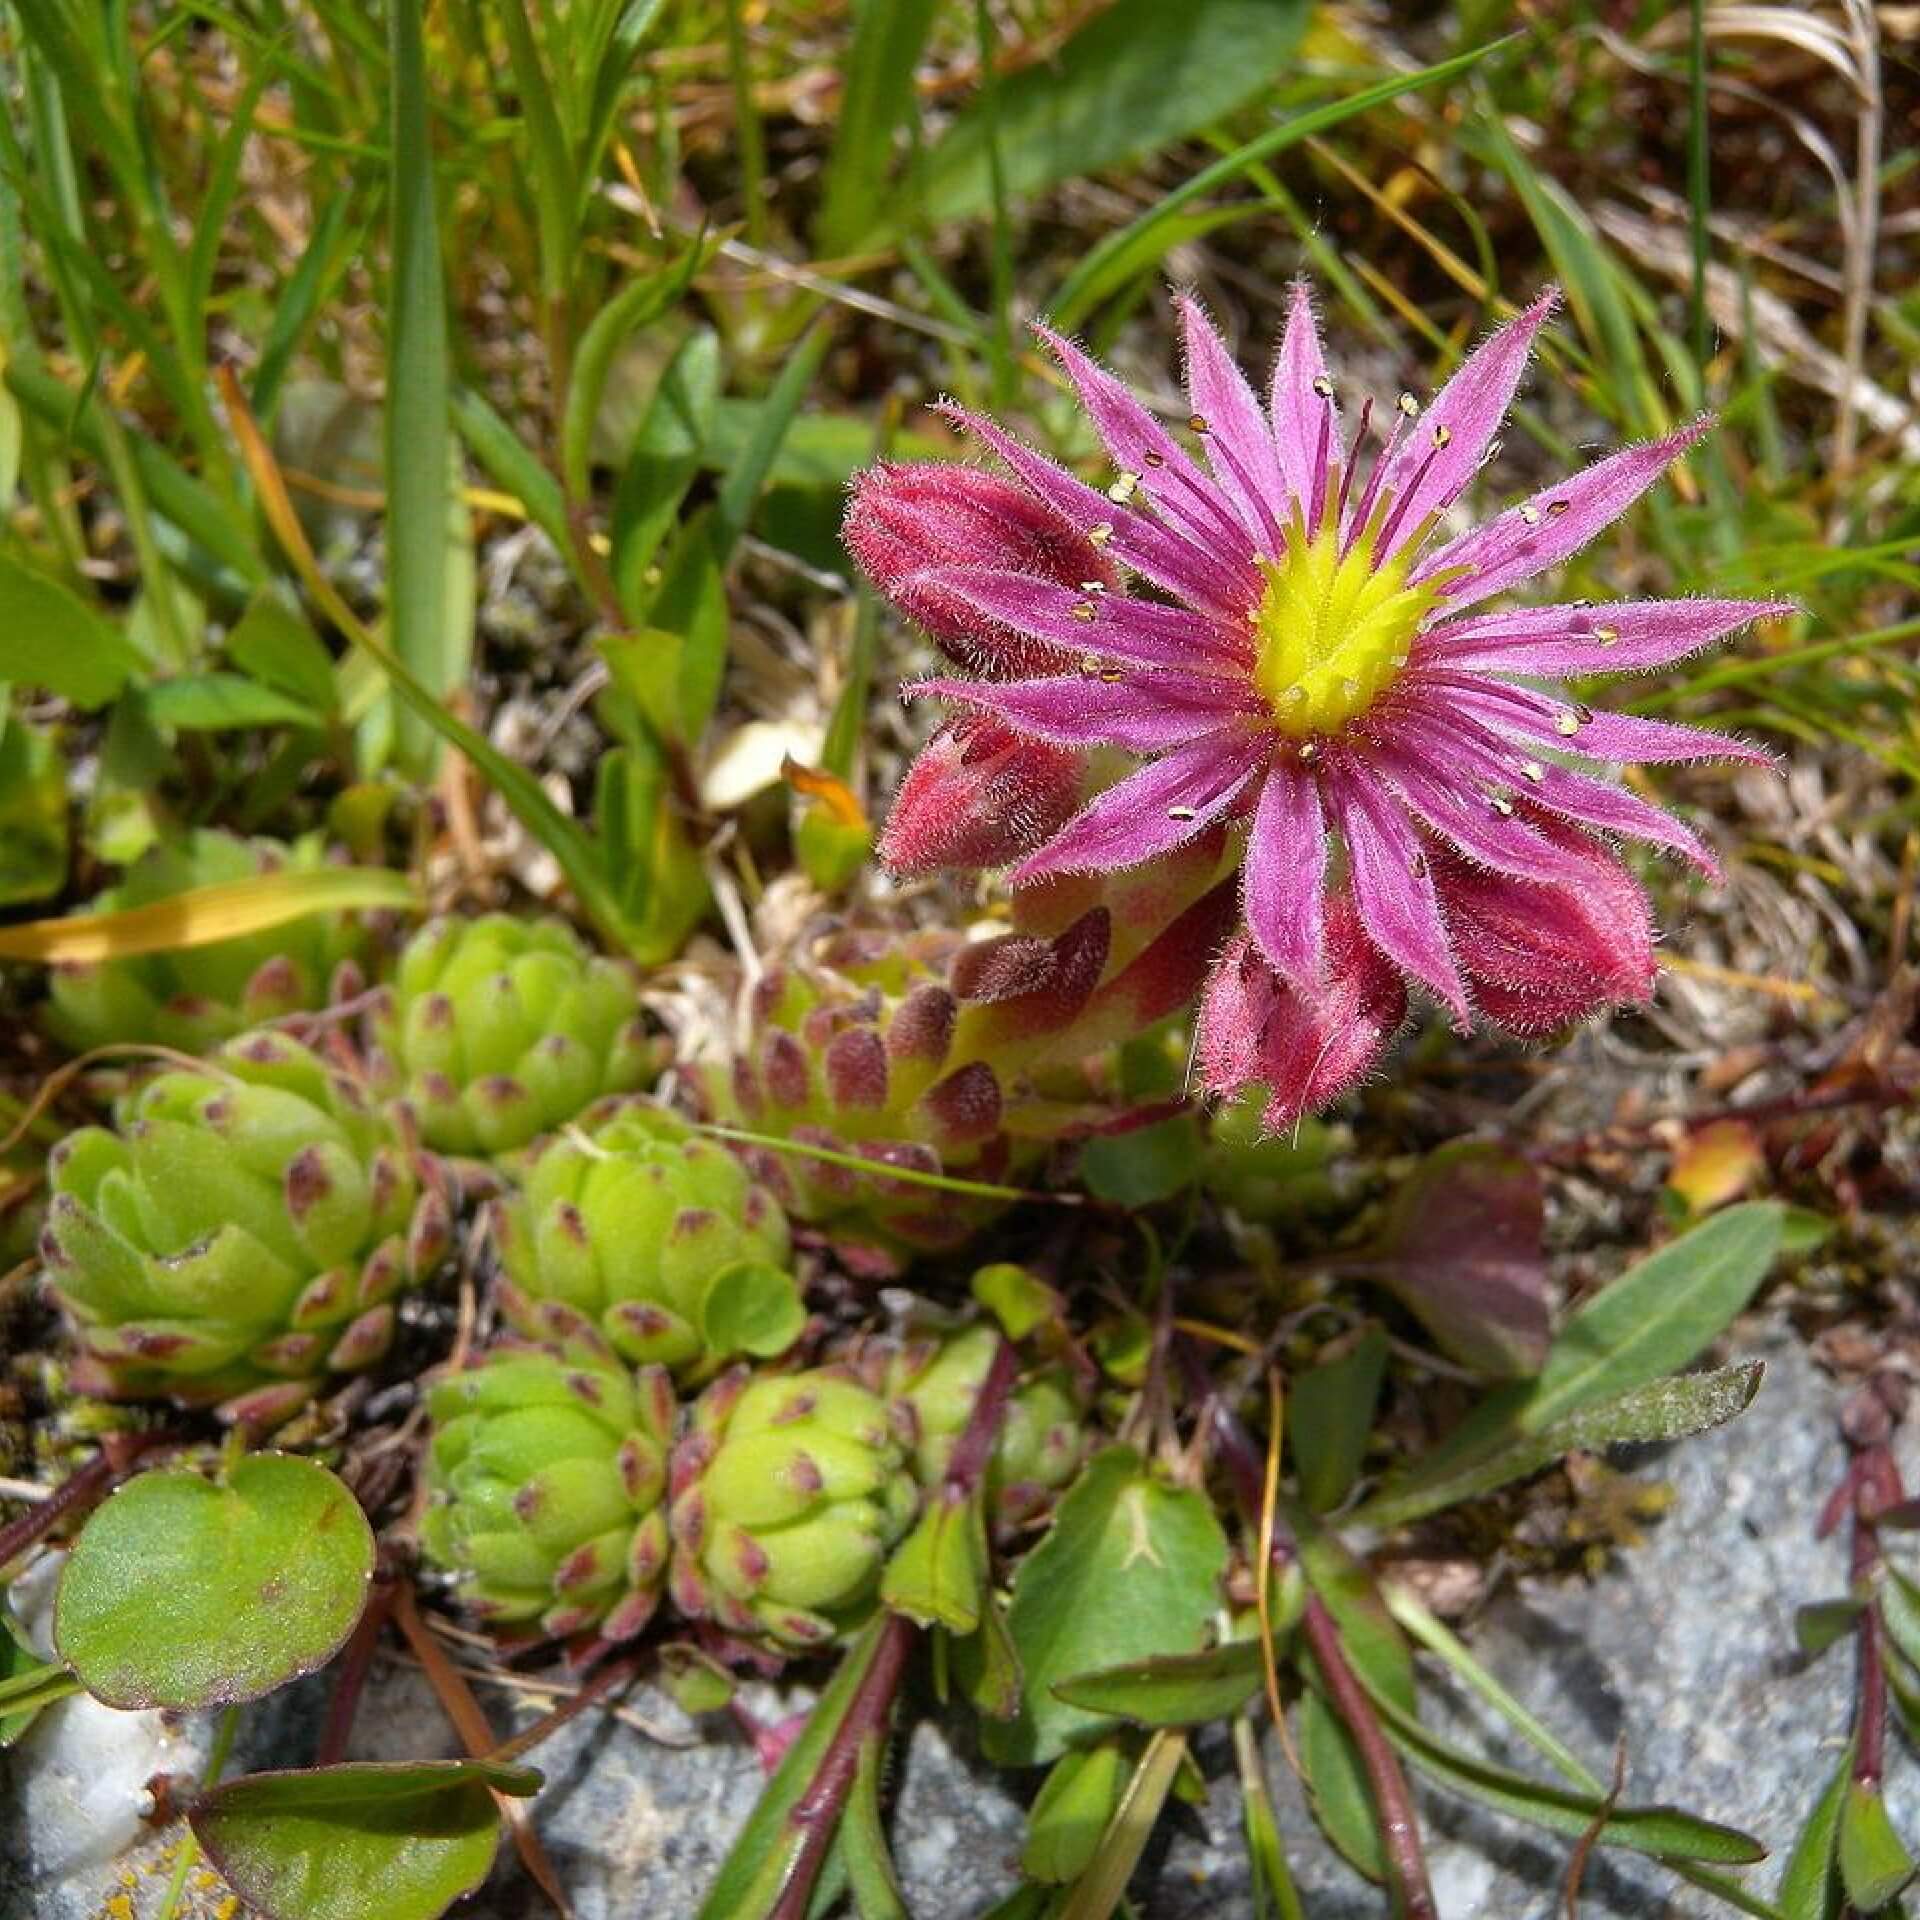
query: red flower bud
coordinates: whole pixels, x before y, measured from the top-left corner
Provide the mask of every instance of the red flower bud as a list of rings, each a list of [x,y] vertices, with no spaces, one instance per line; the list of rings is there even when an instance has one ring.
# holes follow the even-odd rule
[[[1609,1005],[1645,1003],[1651,997],[1655,972],[1651,912],[1643,891],[1609,847],[1533,809],[1529,824],[1585,866],[1585,878],[1575,886],[1516,880],[1448,855],[1435,858],[1434,881],[1462,969],[1482,1015],[1517,1036],[1538,1037],[1588,1017]]]
[[[1016,572],[1068,587],[1096,579],[1105,588],[1118,584],[1113,568],[1087,538],[1025,488],[985,469],[947,462],[881,463],[856,475],[844,527],[844,542],[880,593],[930,634],[952,659],[984,677],[1000,679],[1072,671],[1075,657],[1066,650],[1012,630],[922,577],[928,570],[957,564]]]
[[[944,868],[992,868],[1010,864],[1056,832],[1081,803],[1085,757],[1081,751],[1027,739],[985,716],[964,716],[937,730],[907,772],[878,843],[882,860],[897,873],[916,876]]]
[[[1251,936],[1243,932],[1230,944],[1209,981],[1201,1004],[1197,1056],[1204,1084],[1213,1094],[1233,1094],[1249,1083],[1265,1083],[1272,1095],[1262,1117],[1265,1128],[1278,1133],[1353,1088],[1373,1068],[1407,1015],[1407,990],[1401,975],[1366,939],[1352,906],[1342,895],[1327,902],[1325,976],[1317,992],[1306,996],[1267,965]]]

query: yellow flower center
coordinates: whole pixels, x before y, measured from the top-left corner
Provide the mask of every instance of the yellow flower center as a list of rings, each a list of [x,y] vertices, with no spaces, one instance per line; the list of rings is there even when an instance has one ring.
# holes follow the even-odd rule
[[[1253,676],[1279,730],[1295,738],[1335,734],[1372,706],[1405,666],[1413,638],[1438,599],[1437,581],[1409,587],[1406,579],[1416,542],[1384,562],[1375,559],[1370,527],[1343,556],[1337,531],[1328,528],[1308,542],[1296,520],[1282,557],[1261,563],[1268,585],[1253,619],[1257,653]]]

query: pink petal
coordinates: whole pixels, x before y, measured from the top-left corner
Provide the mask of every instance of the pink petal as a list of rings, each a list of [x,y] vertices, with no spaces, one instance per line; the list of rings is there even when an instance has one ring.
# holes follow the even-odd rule
[[[1348,853],[1350,888],[1363,929],[1384,954],[1434,993],[1463,1024],[1469,1019],[1468,995],[1450,948],[1447,931],[1430,875],[1427,849],[1415,827],[1387,790],[1362,770],[1349,765],[1330,775],[1328,797]]]
[[[1719,865],[1706,845],[1675,817],[1614,785],[1554,763],[1536,761],[1475,721],[1451,709],[1451,692],[1432,688],[1417,704],[1406,699],[1402,680],[1387,711],[1396,727],[1406,728],[1466,775],[1486,781],[1490,797],[1523,793],[1557,813],[1607,832],[1642,840],[1680,854],[1711,878],[1719,878]]]
[[[1114,558],[1179,597],[1203,609],[1238,619],[1258,600],[1263,586],[1250,552],[1223,552],[1195,544],[1136,510],[1122,507],[983,417],[951,403],[942,403],[935,411],[997,453],[1040,498],[1082,530],[1104,525],[1114,529],[1105,550]]]
[[[1628,763],[1678,762],[1723,759],[1770,766],[1776,762],[1769,752],[1735,737],[1700,728],[1595,710],[1527,689],[1465,675],[1434,673],[1422,677],[1445,689],[1455,711],[1475,717],[1494,730],[1536,739],[1553,748],[1597,761]]]
[[[1288,510],[1288,492],[1270,429],[1255,394],[1197,301],[1184,295],[1179,300],[1186,349],[1188,394],[1195,416],[1205,422],[1207,458],[1220,487],[1234,499],[1243,520],[1256,529],[1262,552],[1276,556],[1281,546],[1280,529]]]
[[[1253,937],[1244,933],[1229,945],[1209,980],[1202,1000],[1196,1036],[1196,1061],[1209,1092],[1228,1096],[1255,1082],[1271,1089],[1262,1124],[1276,1134],[1349,1091],[1371,1071],[1407,1015],[1407,992],[1400,975],[1361,934],[1352,905],[1342,895],[1329,903],[1325,978],[1315,990],[1300,990],[1267,966]]]
[[[1797,610],[1792,602],[1678,599],[1519,608],[1429,628],[1418,643],[1415,658],[1451,669],[1478,669],[1540,677],[1644,671],[1664,666],[1759,619],[1784,617]]]
[[[1365,748],[1366,758],[1397,791],[1411,813],[1467,856],[1501,873],[1547,881],[1575,878],[1578,870],[1568,858],[1511,812],[1497,811],[1485,791],[1459,768],[1445,764],[1444,749],[1432,755],[1410,740],[1375,741]]]
[[[1538,823],[1581,870],[1573,885],[1537,885],[1513,881],[1442,854],[1434,876],[1481,1013],[1510,1031],[1528,1037],[1547,1034],[1612,1004],[1642,1003],[1651,998],[1655,973],[1653,924],[1645,893],[1610,850],[1570,828],[1542,818]]]
[[[932,680],[906,687],[909,697],[930,696],[968,704],[995,715],[1036,738],[1081,748],[1105,744],[1138,753],[1156,753],[1219,727],[1239,709],[1253,710],[1250,698],[1236,696],[1229,683],[1207,676],[1160,670],[1113,680],[1080,674],[1010,682]]]
[[[1246,920],[1267,962],[1288,980],[1308,992],[1320,983],[1325,947],[1323,896],[1328,858],[1326,823],[1315,777],[1275,763],[1266,777],[1250,834],[1244,867],[1243,897]]]
[[[970,715],[936,731],[909,769],[896,796],[878,845],[881,860],[896,873],[915,876],[946,868],[971,869],[1003,867],[1040,844],[1069,819],[1083,798],[1085,753],[1018,736],[991,719]]]
[[[1629,447],[1534,495],[1529,501],[1449,543],[1423,560],[1410,577],[1416,584],[1440,574],[1458,575],[1440,589],[1450,607],[1465,607],[1507,589],[1563,561],[1621,515],[1678,458],[1714,424],[1705,416],[1661,440]]]
[[[1121,594],[1087,595],[1027,576],[979,568],[931,568],[925,582],[1017,631],[1074,651],[1076,659],[1090,656],[1139,666],[1208,671],[1245,679],[1245,657],[1237,634],[1188,609],[1171,607]]]
[[[1382,559],[1397,551],[1431,514],[1449,505],[1468,486],[1506,415],[1531,353],[1534,337],[1558,304],[1558,291],[1549,289],[1516,319],[1493,334],[1458,369],[1390,457],[1381,482],[1383,497],[1392,496],[1387,536],[1378,548]]]
[[[1307,282],[1295,281],[1291,291],[1288,318],[1273,373],[1270,407],[1273,433],[1280,466],[1292,498],[1300,503],[1309,525],[1319,504],[1314,495],[1314,482],[1323,442],[1330,451],[1339,444],[1339,413],[1331,392],[1321,393],[1315,384],[1330,385]]]
[[[1243,562],[1252,558],[1262,529],[1243,520],[1232,500],[1213,482],[1123,383],[1099,366],[1070,341],[1041,325],[1034,330],[1061,362],[1107,449],[1122,471],[1137,476],[1138,483],[1163,518],[1183,526],[1207,546],[1220,541],[1228,553]]]
[[[1253,776],[1268,750],[1266,743],[1236,730],[1209,734],[1148,764],[1100,795],[1013,873],[1014,885],[1023,885],[1048,874],[1069,871],[1107,871],[1139,865],[1192,839],[1230,808]]]

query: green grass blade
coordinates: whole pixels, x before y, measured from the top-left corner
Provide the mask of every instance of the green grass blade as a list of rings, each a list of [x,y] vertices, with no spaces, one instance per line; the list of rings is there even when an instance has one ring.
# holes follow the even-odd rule
[[[1159,255],[1144,248],[1143,240],[1197,199],[1236,179],[1242,172],[1305,139],[1399,97],[1445,84],[1470,70],[1511,39],[1511,35],[1411,73],[1399,74],[1355,94],[1315,107],[1250,140],[1186,180],[1138,218],[1094,246],[1063,281],[1050,306],[1056,324],[1069,331],[1081,325],[1091,310]]]
[[[392,649],[432,694],[442,698],[465,679],[471,652],[471,628],[456,631],[449,617],[448,534],[452,511],[447,336],[422,31],[422,0],[391,0],[389,19],[392,65],[390,206],[392,269],[386,423],[388,614]],[[438,758],[438,746],[416,713],[402,713],[397,738],[402,763],[416,775],[428,774]]]
[[[877,222],[884,202],[895,133],[911,119],[915,103],[914,77],[935,15],[935,0],[861,0],[845,65],[844,89],[833,143],[826,165],[821,209],[815,231],[816,252],[828,256],[849,252]]]
[[[535,208],[542,296],[551,303],[564,297],[575,251],[577,196],[572,164],[549,82],[525,9],[525,0],[499,0],[498,11],[525,128]]]

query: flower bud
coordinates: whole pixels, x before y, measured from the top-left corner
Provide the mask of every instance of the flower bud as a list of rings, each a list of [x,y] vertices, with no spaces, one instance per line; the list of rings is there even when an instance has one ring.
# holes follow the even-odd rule
[[[890,809],[878,846],[881,858],[895,873],[913,877],[946,868],[969,870],[1008,866],[1055,833],[1083,802],[1088,756],[1079,750],[1026,738],[985,715],[964,715],[940,726],[910,766]]]

